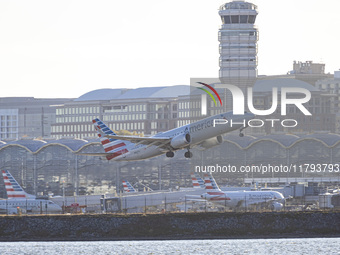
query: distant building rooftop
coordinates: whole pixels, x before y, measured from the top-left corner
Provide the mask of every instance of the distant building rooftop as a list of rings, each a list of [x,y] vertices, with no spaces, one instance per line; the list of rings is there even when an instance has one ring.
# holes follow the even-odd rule
[[[280,90],[283,87],[293,87],[304,88],[312,92],[316,92],[319,91],[319,90],[310,84],[306,82],[299,80],[291,78],[278,78],[276,79],[269,79],[257,80],[253,88],[254,93],[255,92],[265,92],[272,91],[272,87],[276,87]]]
[[[95,90],[88,92],[85,94],[74,100],[75,101],[93,101],[110,100],[114,99],[118,97],[128,90],[126,89],[97,89],[99,90]]]
[[[83,101],[97,101],[118,99],[130,99],[153,98],[174,98],[179,96],[188,95],[190,94],[190,86],[186,85],[178,85],[174,86],[152,87],[146,87],[134,89],[100,89],[89,92],[85,94],[74,100],[78,102]]]

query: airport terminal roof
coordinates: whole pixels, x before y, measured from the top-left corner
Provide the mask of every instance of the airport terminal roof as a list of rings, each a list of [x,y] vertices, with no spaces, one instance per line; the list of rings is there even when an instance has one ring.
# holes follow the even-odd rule
[[[126,89],[97,89],[99,90],[94,90],[86,93],[73,101],[94,101],[109,100],[117,98],[125,92],[126,92]]]
[[[229,142],[234,144],[240,148],[246,150],[259,143],[269,143],[273,142],[278,144],[284,148],[290,148],[304,141],[313,141],[318,143],[322,143],[325,147],[329,148],[338,147],[340,144],[340,135],[331,133],[317,133],[313,134],[304,135],[284,134],[274,134],[255,137],[255,136],[246,135],[242,138],[237,135],[229,134],[223,137],[225,142]],[[4,149],[9,146],[18,146],[24,148],[29,151],[33,153],[37,153],[44,148],[49,146],[53,146],[57,145],[65,147],[72,152],[77,152],[82,150],[86,147],[90,145],[100,145],[100,139],[90,139],[86,140],[82,139],[74,139],[72,138],[68,139],[50,140],[46,140],[27,139],[23,139],[12,141],[0,141],[0,150]]]
[[[95,101],[119,99],[126,99],[159,98],[168,98],[181,96],[185,95],[189,95],[190,91],[190,86],[186,85],[177,85],[173,86],[151,87],[145,87],[133,89],[100,89],[91,91],[85,94],[74,100],[75,101]]]
[[[185,95],[189,95],[190,91],[190,86],[186,85],[178,85],[174,86],[154,87],[147,87],[128,90],[128,91],[117,98],[118,99],[129,99],[148,98],[168,98],[181,96]]]
[[[1,147],[5,147],[7,145],[15,145],[23,147],[27,149],[32,152],[36,152],[37,151],[47,143],[46,141],[34,139],[21,139],[19,140],[11,141],[1,146]]]
[[[67,147],[71,150],[73,151],[77,151],[83,147],[83,146],[88,144],[89,142],[89,141],[81,139],[74,139],[70,138],[72,139],[61,139],[57,140],[49,141],[49,144],[59,144],[63,145]]]
[[[316,92],[319,91],[319,90],[310,84],[306,82],[299,80],[291,78],[278,78],[274,79],[263,79],[257,80],[255,84],[254,83],[253,91],[256,92],[265,92],[272,91],[272,87],[277,87],[280,91],[280,88],[285,87],[295,87],[304,88],[312,92]]]

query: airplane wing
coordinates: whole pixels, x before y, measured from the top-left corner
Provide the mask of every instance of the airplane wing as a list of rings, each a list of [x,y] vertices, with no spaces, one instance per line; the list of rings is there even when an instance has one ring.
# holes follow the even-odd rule
[[[105,135],[105,137],[113,139],[116,139],[129,141],[136,144],[136,145],[141,144],[148,145],[152,146],[151,145],[161,146],[170,143],[171,139],[172,138],[164,137],[148,137],[130,136],[112,135]]]

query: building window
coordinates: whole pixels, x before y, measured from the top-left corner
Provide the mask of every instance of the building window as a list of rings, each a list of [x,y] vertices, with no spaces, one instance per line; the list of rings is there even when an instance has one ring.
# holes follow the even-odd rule
[[[254,15],[249,15],[248,19],[248,23],[250,24],[254,24],[255,22],[255,20],[256,16]]]
[[[243,24],[248,22],[248,15],[240,15],[240,23],[244,23]]]
[[[231,23],[236,24],[240,23],[239,22],[239,15],[232,15],[231,18]]]
[[[230,16],[223,16],[222,22],[223,20],[224,24],[230,24],[231,23],[230,18]]]

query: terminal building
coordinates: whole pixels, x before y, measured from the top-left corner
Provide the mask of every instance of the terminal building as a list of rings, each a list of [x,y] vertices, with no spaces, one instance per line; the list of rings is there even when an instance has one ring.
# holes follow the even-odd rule
[[[24,137],[36,138],[39,137],[44,138],[51,137],[51,126],[57,120],[55,119],[56,113],[56,105],[57,105],[72,101],[74,99],[57,98],[59,99],[38,99],[31,97],[11,97],[7,98],[0,98],[0,140],[9,139],[18,139]]]
[[[178,86],[158,87],[151,87],[132,89],[101,89],[89,92],[70,102],[60,105],[56,109],[56,121],[52,126],[51,136],[56,138],[69,137],[85,138],[96,136],[92,123],[93,118],[99,118],[105,122],[113,131],[124,130],[141,134],[146,134],[150,135],[177,127],[178,111],[178,97],[189,94],[189,86],[179,85]]]
[[[6,142],[2,141],[0,145],[0,167],[9,171],[28,193],[35,194],[49,194],[70,196],[75,195],[115,193],[122,190],[121,180],[125,179],[132,183],[140,183],[154,190],[161,190],[176,189],[180,187],[192,187],[190,176],[191,171],[200,170],[202,176],[206,166],[235,166],[238,170],[242,166],[255,166],[264,165],[281,166],[293,166],[295,170],[263,173],[259,172],[221,172],[213,174],[220,186],[231,185],[243,186],[246,180],[262,178],[280,178],[281,182],[297,182],[303,178],[309,182],[313,182],[313,178],[318,181],[324,177],[324,185],[331,182],[339,184],[339,172],[336,167],[340,162],[340,135],[329,133],[317,133],[306,135],[295,135],[289,134],[257,136],[247,135],[241,138],[236,133],[223,135],[223,143],[217,146],[203,151],[195,149],[192,150],[193,158],[189,160],[184,157],[184,150],[176,152],[174,158],[168,159],[165,155],[137,162],[121,162],[109,161],[96,157],[77,155],[76,152],[104,152],[98,140],[70,139],[48,140],[25,139]],[[325,172],[315,171],[306,171],[304,164],[319,164],[334,165],[334,170]],[[1,197],[5,197],[4,182],[0,182]],[[144,186],[140,186],[142,192]]]

